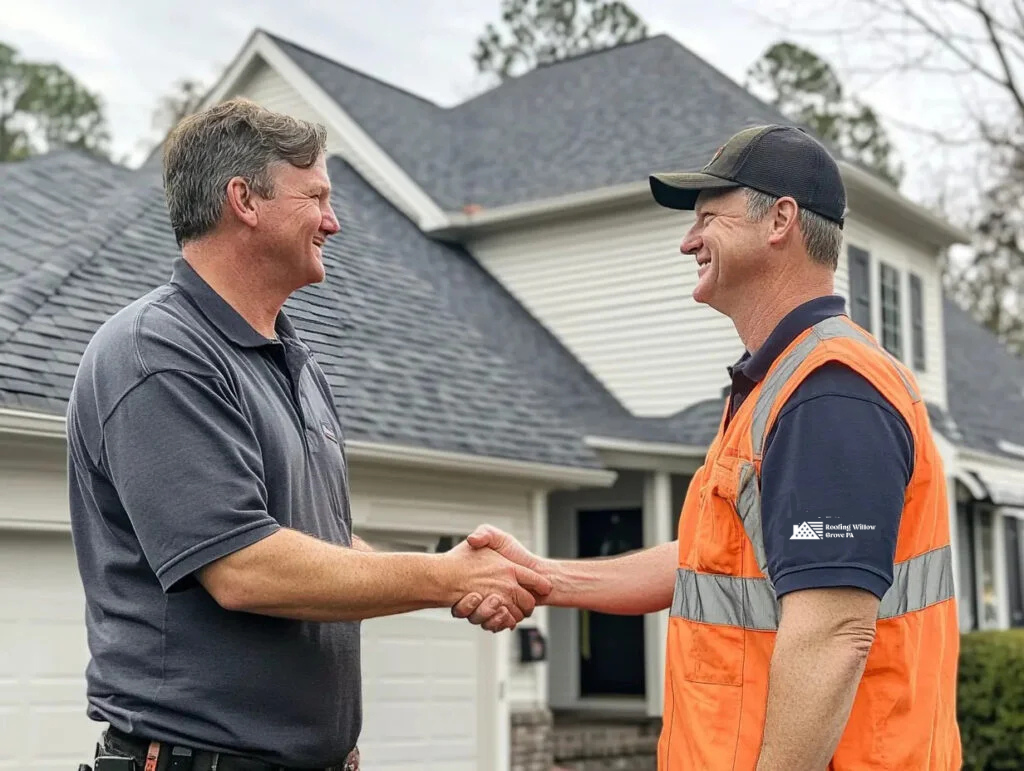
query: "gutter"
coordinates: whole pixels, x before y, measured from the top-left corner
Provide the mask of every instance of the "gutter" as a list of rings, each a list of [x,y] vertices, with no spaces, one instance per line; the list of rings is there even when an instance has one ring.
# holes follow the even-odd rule
[[[594,214],[606,209],[646,203],[654,205],[648,179],[557,196],[537,199],[473,212],[446,212],[444,225],[423,231],[429,236],[442,240],[463,240],[470,236],[476,237],[499,230],[528,225],[575,214]],[[933,232],[935,242],[942,247],[958,243],[969,243],[972,237],[969,233],[900,194],[895,188],[859,167],[844,161],[838,161],[849,196],[867,195],[899,221],[911,221]]]
[[[602,469],[590,469],[443,451],[425,448],[350,440],[345,443],[346,453],[351,460],[383,462],[413,467],[468,473],[474,473],[545,482],[586,486],[610,487],[617,478],[616,472]]]
[[[424,231],[426,235],[442,240],[460,240],[469,233],[476,236],[513,226],[532,224],[573,214],[592,213],[633,203],[653,202],[648,181],[644,180],[583,191],[560,196],[542,198],[489,209],[480,209],[475,212],[446,212],[444,225]]]
[[[964,448],[957,446],[958,459],[965,461],[988,465],[997,468],[1024,473],[1024,459],[1017,459],[1010,457],[996,455],[985,451]]]
[[[66,439],[66,421],[64,416],[24,411],[6,408],[0,408],[0,435],[7,434]]]
[[[702,458],[706,455],[708,448],[701,446],[631,440],[594,436],[587,436],[584,441],[589,448],[602,451],[630,453],[678,458],[690,458],[697,457]]]
[[[584,468],[442,451],[417,447],[351,440],[344,445],[349,460],[387,463],[412,467],[456,472],[481,474],[563,485],[609,487],[615,482],[617,475],[614,471]],[[66,421],[64,416],[0,408],[0,435],[32,436],[66,440]]]
[[[860,193],[869,195],[879,204],[887,206],[889,214],[896,218],[908,217],[925,227],[935,232],[937,246],[944,247],[959,243],[969,243],[972,238],[971,234],[900,194],[897,189],[861,168],[845,161],[840,161],[839,165],[847,187],[848,198]]]

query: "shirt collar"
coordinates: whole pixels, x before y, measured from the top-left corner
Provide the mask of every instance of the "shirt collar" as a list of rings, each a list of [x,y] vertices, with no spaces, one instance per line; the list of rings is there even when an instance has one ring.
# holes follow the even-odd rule
[[[216,326],[229,340],[242,347],[252,348],[272,344],[277,341],[265,337],[257,331],[220,295],[206,282],[184,258],[179,257],[174,260],[171,282],[185,292],[208,320]],[[282,310],[276,319],[275,328],[281,340],[295,338],[294,329],[291,322]]]
[[[830,295],[817,298],[804,303],[785,316],[773,330],[763,345],[755,353],[746,352],[729,370],[730,378],[740,374],[756,383],[763,379],[774,362],[796,338],[806,330],[825,319],[846,314],[844,297],[837,295]]]

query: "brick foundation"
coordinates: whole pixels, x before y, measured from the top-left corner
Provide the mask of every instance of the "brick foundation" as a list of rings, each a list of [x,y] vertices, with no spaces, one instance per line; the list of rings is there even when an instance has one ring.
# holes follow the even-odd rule
[[[553,729],[551,712],[547,707],[533,710],[511,713],[511,734],[510,738],[511,752],[511,771],[551,771],[554,765],[553,750]]]
[[[570,716],[557,716],[554,721],[553,734],[555,771],[655,771],[657,746],[660,729],[660,719],[595,718],[582,717],[578,714]]]

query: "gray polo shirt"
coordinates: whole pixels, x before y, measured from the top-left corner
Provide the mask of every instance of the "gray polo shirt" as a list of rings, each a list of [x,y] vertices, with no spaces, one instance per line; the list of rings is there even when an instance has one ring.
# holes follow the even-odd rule
[[[249,754],[274,764],[323,767],[341,761],[355,744],[361,725],[359,623],[315,623],[223,610],[193,576],[200,567],[288,527],[336,544],[350,545],[351,520],[342,430],[327,380],[283,313],[277,318],[277,341],[263,338],[179,257],[171,281],[117,313],[98,330],[83,356],[68,407],[70,510],[74,542],[86,596],[86,619],[91,658],[87,668],[88,716],[140,737],[213,750]]]

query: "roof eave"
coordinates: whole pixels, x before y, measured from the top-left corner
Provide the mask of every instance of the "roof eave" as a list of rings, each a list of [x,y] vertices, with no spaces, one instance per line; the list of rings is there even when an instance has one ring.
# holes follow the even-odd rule
[[[971,234],[956,226],[944,218],[905,197],[895,188],[871,173],[846,161],[840,161],[839,166],[842,173],[854,214],[860,213],[860,209],[900,230],[911,230],[937,248],[941,249],[957,244],[970,243]]]
[[[610,487],[617,478],[616,472],[601,468],[590,468],[443,451],[427,448],[349,439],[346,443],[346,454],[351,461],[378,462],[415,468],[475,474],[515,479],[557,488],[590,487]],[[0,436],[30,436],[66,440],[66,420],[64,416],[6,408],[0,408]]]
[[[579,214],[592,214],[603,210],[653,201],[648,180],[644,180],[538,199],[492,208],[446,213],[446,223],[426,232],[437,239],[461,241],[500,230],[532,225],[548,220]],[[902,229],[912,228],[928,242],[939,248],[970,241],[970,234],[903,196],[894,188],[870,173],[843,160],[839,165],[850,195],[861,202],[869,201],[875,204],[864,208],[883,211],[894,225]]]
[[[592,214],[605,209],[616,208],[633,203],[640,204],[651,200],[649,183],[645,180],[582,191],[554,197],[540,198],[490,209],[466,207],[470,211],[446,212],[446,223],[425,232],[432,237],[444,240],[460,240],[469,235],[475,237],[508,228],[520,227],[576,214]]]

